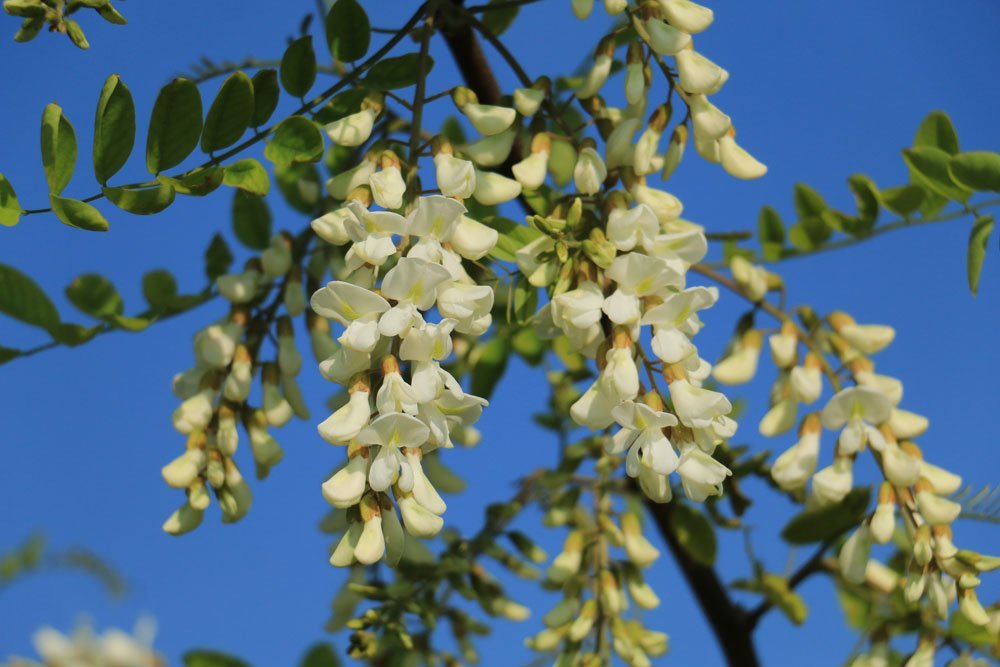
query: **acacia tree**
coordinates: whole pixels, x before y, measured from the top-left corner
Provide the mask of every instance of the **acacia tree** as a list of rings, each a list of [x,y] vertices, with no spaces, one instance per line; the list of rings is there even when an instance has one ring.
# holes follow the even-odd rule
[[[857,210],[838,211],[807,185],[794,188],[796,220],[787,226],[772,208],[760,211],[757,233],[716,233],[682,218],[682,203],[663,188],[689,149],[739,179],[758,179],[767,169],[737,142],[733,120],[711,102],[729,74],[694,47],[714,13],[688,0],[604,0],[610,26],[576,73],[534,72],[505,47],[502,34],[532,0],[501,0],[471,7],[458,0],[427,0],[391,29],[374,28],[358,0],[321,6],[324,22],[314,39],[308,20],[278,62],[211,63],[161,88],[146,127],[146,178],[120,185],[139,125],[128,85],[112,74],[101,89],[93,126],[93,169],[98,191],[78,199],[63,194],[79,162],[75,131],[64,110],[50,103],[42,116],[41,147],[49,203],[21,205],[10,181],[0,174],[0,224],[44,214],[85,231],[109,231],[108,212],[159,215],[180,197],[214,196],[224,185],[233,191],[232,235],[251,256],[238,269],[226,235],[218,232],[205,252],[206,287],[182,295],[172,274],[158,269],[142,277],[148,309],[128,316],[112,282],[97,274],[84,274],[67,287],[67,298],[94,322],[68,323],[31,277],[0,264],[0,313],[36,327],[50,338],[29,350],[0,347],[1,363],[121,330],[137,331],[210,302],[213,319],[195,334],[192,367],[173,378],[180,453],[164,452],[163,478],[181,497],[162,528],[181,536],[209,521],[236,522],[251,512],[253,478],[263,481],[285,456],[275,433],[293,418],[313,419],[297,380],[307,347],[324,377],[342,388],[331,414],[317,418],[318,438],[344,449],[321,494],[333,508],[323,525],[334,537],[330,564],[351,570],[328,627],[349,630],[349,656],[376,665],[449,665],[477,661],[474,637],[489,630],[483,615],[523,621],[529,612],[505,593],[508,576],[532,579],[564,596],[530,632],[529,645],[556,665],[648,664],[668,648],[643,571],[657,563],[683,573],[730,665],[757,665],[754,631],[762,616],[776,611],[801,624],[807,611],[795,588],[814,574],[828,577],[865,643],[852,665],[932,665],[937,652],[964,666],[997,652],[1000,613],[976,598],[981,574],[1000,566],[997,558],[963,549],[951,526],[963,511],[993,516],[992,500],[961,491],[961,477],[926,460],[917,442],[929,420],[901,407],[902,382],[876,371],[874,356],[894,340],[891,326],[858,323],[846,312],[786,307],[786,288],[774,265],[923,223],[969,221],[968,279],[975,293],[998,199],[983,193],[1000,192],[1000,154],[962,150],[947,114],[931,112],[904,153],[910,182],[885,189],[859,173],[849,178]],[[514,496],[489,504],[481,529],[467,536],[447,527],[442,496],[463,486],[446,463],[483,439],[475,424],[513,354],[539,369],[552,391],[538,422],[553,433],[558,463],[524,471]],[[738,528],[752,501],[742,485],[757,478],[802,507],[780,534],[789,545],[814,545],[812,555],[790,575],[753,561],[747,578],[726,583],[715,569],[716,531]],[[109,0],[6,0],[5,11],[24,20],[15,40],[32,40],[46,27],[88,48],[78,16],[126,22]],[[738,427],[731,388],[754,378],[765,345],[775,378],[766,415],[740,416],[741,428],[771,438],[798,429],[798,442],[777,456],[733,442]],[[747,302],[728,349],[714,365],[702,358],[693,340],[722,289]],[[116,635],[75,648],[51,636],[38,647],[46,664],[61,664],[70,649],[127,665],[156,663],[155,654]],[[529,504],[544,511],[544,527],[566,535],[563,550],[552,559],[512,523]],[[429,90],[433,40],[444,40],[465,80]],[[301,218],[274,234],[267,201],[272,182]],[[214,651],[193,651],[184,661],[199,667],[244,664]],[[7,557],[5,578],[38,561],[37,544]],[[424,121],[427,105],[454,105],[455,115],[434,129]],[[872,487],[853,484],[855,466],[872,467],[883,481]],[[502,91],[492,68],[510,67],[521,87]],[[200,84],[225,76],[205,113]],[[337,656],[320,646],[303,664],[337,664]],[[573,0],[581,21],[601,12],[591,0]],[[759,595],[752,609],[733,601],[733,587]],[[286,117],[274,117],[283,95],[301,104]],[[872,544],[892,545],[885,558],[871,558]],[[317,71],[333,78],[318,94]],[[264,163],[246,155],[263,146]]]

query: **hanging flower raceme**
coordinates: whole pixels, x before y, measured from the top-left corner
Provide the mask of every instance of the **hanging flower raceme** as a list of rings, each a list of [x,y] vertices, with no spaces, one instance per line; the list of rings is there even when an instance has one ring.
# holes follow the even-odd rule
[[[347,280],[332,281],[312,295],[312,312],[337,326],[336,344],[323,350],[320,372],[328,379],[347,387],[347,402],[317,426],[320,434],[329,443],[347,447],[347,464],[322,485],[323,495],[332,506],[346,510],[351,524],[330,558],[333,565],[367,564],[383,559],[393,566],[400,558],[404,532],[420,537],[431,537],[442,528],[445,504],[423,471],[422,457],[439,448],[449,448],[466,437],[487,401],[467,393],[442,365],[453,353],[452,333],[480,335],[490,327],[494,293],[490,287],[477,285],[461,265],[464,259],[479,259],[495,245],[498,233],[466,216],[466,208],[458,200],[436,195],[417,199],[406,218],[390,212],[369,210],[367,192],[361,190],[346,204],[345,226],[348,231]],[[442,162],[451,155],[440,151],[436,160],[439,177],[452,184],[461,165]],[[441,316],[437,323],[428,319],[434,310]],[[377,252],[354,249],[370,244]]]
[[[8,667],[160,667],[166,664],[165,658],[151,647],[156,633],[156,624],[151,618],[142,618],[135,625],[135,630],[131,633],[115,628],[109,628],[98,634],[88,625],[79,625],[72,634],[64,634],[51,627],[43,627],[34,634],[32,641],[39,660],[16,658],[2,664]]]

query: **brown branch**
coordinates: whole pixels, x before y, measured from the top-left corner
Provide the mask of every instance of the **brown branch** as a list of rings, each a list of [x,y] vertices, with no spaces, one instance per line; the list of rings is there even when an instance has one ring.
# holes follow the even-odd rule
[[[727,664],[733,667],[756,667],[760,664],[753,640],[753,625],[751,617],[743,607],[733,601],[718,574],[713,568],[695,561],[680,543],[671,526],[670,517],[673,503],[659,504],[646,499],[645,503],[649,513],[666,543],[670,552],[682,573],[708,622],[726,658]],[[636,488],[636,493],[643,493]]]

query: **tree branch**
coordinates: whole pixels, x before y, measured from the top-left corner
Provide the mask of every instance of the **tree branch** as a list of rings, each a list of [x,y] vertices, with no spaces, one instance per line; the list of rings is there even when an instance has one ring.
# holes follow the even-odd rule
[[[745,609],[733,601],[714,568],[706,566],[692,559],[678,540],[670,525],[671,503],[659,504],[647,499],[646,506],[673,557],[710,625],[730,667],[755,667],[760,664],[753,640],[753,622]]]

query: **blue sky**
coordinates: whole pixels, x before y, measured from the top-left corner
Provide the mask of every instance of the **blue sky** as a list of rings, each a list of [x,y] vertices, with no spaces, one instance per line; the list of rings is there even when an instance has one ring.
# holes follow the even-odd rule
[[[4,463],[0,468],[0,551],[35,531],[46,531],[54,547],[86,545],[109,559],[133,585],[128,599],[112,602],[93,581],[64,572],[22,580],[0,594],[0,655],[28,652],[30,634],[43,623],[67,629],[82,611],[100,623],[127,626],[142,612],[153,613],[161,624],[158,646],[174,661],[184,649],[205,644],[242,655],[257,665],[287,665],[318,638],[342,574],[326,564],[327,539],[315,527],[326,510],[318,486],[343,456],[319,440],[311,423],[297,422],[278,432],[287,456],[265,483],[255,485],[256,502],[249,518],[234,526],[220,526],[213,513],[195,534],[172,540],[159,527],[180,498],[160,480],[159,468],[183,446],[170,424],[170,377],[191,365],[190,335],[223,311],[218,303],[137,334],[106,335],[77,350],[59,349],[1,367]],[[791,188],[798,180],[812,185],[836,206],[852,206],[845,178],[861,170],[886,187],[906,182],[899,149],[908,145],[921,118],[936,107],[951,113],[965,149],[998,149],[1000,139],[995,117],[1000,91],[994,84],[1000,56],[994,37],[1000,8],[993,0],[810,3],[778,0],[765,3],[722,3],[714,26],[698,40],[698,47],[733,75],[716,102],[734,118],[742,143],[771,167],[765,180],[739,183],[691,153],[667,188],[683,200],[687,216],[713,230],[753,229],[760,206],[770,203],[791,219]],[[779,266],[792,304],[809,303],[821,312],[843,307],[862,321],[885,322],[898,328],[897,341],[877,358],[879,369],[906,381],[905,407],[931,416],[932,427],[921,443],[929,459],[961,472],[976,486],[998,482],[997,351],[994,334],[1000,322],[1000,264],[992,241],[977,299],[965,287],[965,248],[970,223],[966,221],[903,231],[857,247]],[[11,179],[25,208],[43,207],[45,198],[36,127],[45,103],[56,100],[77,127],[83,164],[89,161],[90,121],[103,79],[115,71],[132,87],[142,130],[159,86],[203,55],[213,59],[276,58],[313,3],[208,3],[186,0],[169,3],[122,3],[130,26],[114,27],[83,18],[93,48],[82,54],[61,37],[45,34],[26,46],[0,40],[7,89],[0,112],[0,169]],[[78,274],[96,270],[115,280],[131,313],[142,309],[140,277],[151,268],[169,268],[189,292],[201,288],[201,253],[216,230],[228,233],[231,193],[221,190],[206,199],[179,200],[168,212],[148,219],[105,208],[112,232],[91,235],[62,226],[54,217],[34,216],[0,233],[0,261],[29,273],[54,297],[66,318],[76,317],[61,291]],[[546,394],[535,370],[513,366],[479,425],[485,436],[478,449],[449,452],[446,461],[469,479],[470,492],[449,499],[448,522],[474,531],[486,503],[512,494],[511,480],[555,456],[554,444],[528,417]],[[589,23],[575,22],[565,1],[529,5],[504,40],[533,75],[571,72],[607,26],[599,6]],[[819,645],[835,647],[823,664],[836,664],[853,643],[826,582],[816,580],[802,588],[813,612],[802,629],[769,615],[757,635],[767,665],[800,664],[801,652]],[[647,624],[671,633],[672,664],[717,664],[721,659],[684,583],[664,557],[650,571],[663,603]],[[512,584],[512,591],[536,613],[528,624],[501,623],[481,645],[485,665],[527,663],[532,654],[520,645],[554,600],[526,585]],[[771,569],[782,570],[788,552],[774,537],[791,511],[786,502],[766,497],[750,512],[755,548]],[[707,359],[717,358],[743,305],[726,293],[697,341]],[[781,449],[794,439],[765,442],[753,432],[773,370],[766,366],[746,391],[750,406],[739,439],[756,448]],[[728,581],[746,573],[741,534],[724,534],[719,570]],[[996,533],[979,524],[961,525],[956,539],[971,547],[997,550]],[[374,25],[398,26],[412,10],[411,2],[377,2]],[[40,342],[36,331],[2,320],[0,344],[21,348]],[[442,42],[436,42],[432,92],[457,80]],[[301,380],[317,417],[330,388],[308,367]],[[273,200],[277,228],[298,229],[305,221]],[[66,193],[84,197],[96,190],[82,166]],[[123,176],[143,177],[141,149]],[[500,81],[508,91],[515,82],[497,58]],[[528,512],[519,527],[535,530],[538,517]],[[431,123],[448,109],[445,101],[429,112]],[[554,548],[562,537],[552,533],[543,541]],[[0,23],[13,34],[12,18]]]

